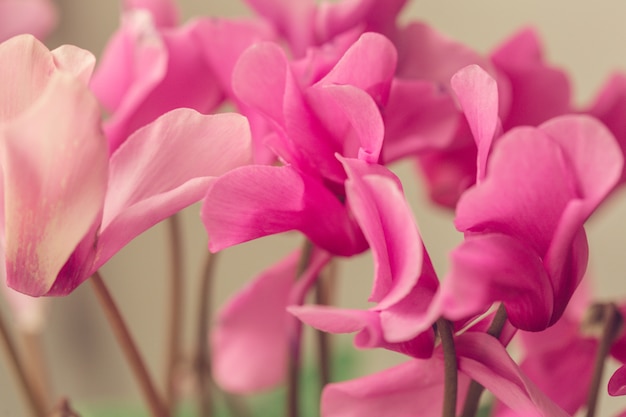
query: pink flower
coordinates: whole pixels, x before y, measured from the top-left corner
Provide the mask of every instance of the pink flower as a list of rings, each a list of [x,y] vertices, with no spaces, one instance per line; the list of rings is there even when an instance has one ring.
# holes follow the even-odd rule
[[[98,98],[111,115],[105,124],[105,130],[111,154],[137,129],[153,121],[168,111],[183,107],[191,108],[205,114],[214,111],[223,99],[223,91],[205,60],[196,39],[194,22],[180,27],[169,27],[172,22],[167,20],[168,14],[152,3],[154,7],[128,10],[122,17],[122,26],[112,37],[104,52],[99,66],[91,82],[91,87]],[[142,2],[128,2],[136,5]]]
[[[182,109],[169,113],[132,135],[110,158],[106,140],[102,133],[99,104],[86,87],[95,59],[87,52],[71,46],[64,46],[51,52],[32,37],[22,35],[0,45],[0,58],[13,64],[0,69],[3,93],[0,103],[0,139],[4,210],[1,226],[9,287],[31,295],[67,294],[88,277],[134,237],[153,225],[200,198],[210,178],[249,161],[249,134],[245,120],[237,115],[202,116],[192,110]]]
[[[420,237],[410,208],[404,197],[398,178],[382,166],[370,165],[355,159],[342,159],[349,178],[346,183],[347,201],[373,252],[375,271],[374,283],[369,301],[378,303],[366,311],[317,306],[292,307],[289,311],[308,324],[321,330],[333,333],[358,332],[354,343],[361,348],[383,347],[401,352],[414,357],[427,357],[431,355],[434,343],[434,333],[430,327],[425,331],[415,330],[415,325],[426,313],[438,286],[438,281]]]
[[[377,34],[364,34],[324,77],[312,85],[300,86],[283,51],[274,43],[261,43],[247,50],[238,62],[233,75],[233,89],[240,100],[266,117],[273,126],[273,132],[267,135],[266,142],[287,165],[282,167],[270,166],[248,166],[234,171],[211,184],[205,199],[202,216],[210,238],[209,247],[213,252],[238,243],[272,234],[292,230],[302,231],[317,245],[335,254],[347,256],[363,251],[367,246],[345,203],[345,170],[334,154],[357,158],[373,163],[378,161],[384,133],[383,121],[377,103],[386,100],[394,67],[395,52],[387,39]],[[364,74],[353,69],[366,65],[370,70]]]
[[[621,396],[626,395],[626,365],[623,365],[614,373],[609,382],[608,389],[610,395],[615,396]]]
[[[463,195],[457,208],[456,227],[465,234],[465,240],[452,254],[452,268],[444,282],[439,300],[442,313],[453,320],[483,311],[496,301],[503,301],[512,323],[518,328],[535,331],[545,329],[559,319],[585,272],[587,261],[587,244],[583,224],[612,189],[621,174],[623,160],[613,136],[597,120],[581,116],[564,116],[549,121],[536,128],[516,128],[502,136],[487,157],[484,166],[485,178]],[[491,122],[484,118],[478,125],[489,126]],[[479,146],[479,172],[481,164],[481,142]]]

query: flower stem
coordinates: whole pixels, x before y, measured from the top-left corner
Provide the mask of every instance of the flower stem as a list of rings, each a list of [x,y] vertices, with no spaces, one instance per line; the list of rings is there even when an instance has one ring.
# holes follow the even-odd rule
[[[99,272],[95,272],[90,281],[100,304],[115,335],[125,355],[138,383],[153,417],[169,417],[168,409],[162,399],[158,394],[154,384],[149,374],[142,358],[134,342],[119,310],[116,305]]]
[[[211,298],[213,277],[216,263],[217,255],[207,252],[207,256],[204,265],[200,284],[197,323],[197,332],[195,366],[198,388],[198,408],[200,417],[211,417],[213,413],[212,380],[212,374],[210,361],[209,342],[209,327],[211,319]]]
[[[294,323],[290,337],[288,370],[287,381],[286,413],[287,417],[298,417],[299,415],[300,357],[302,330],[302,323],[294,318],[293,323]],[[310,263],[313,249],[313,244],[307,239],[303,245],[301,254],[295,277],[297,279],[303,275]]]
[[[598,395],[604,370],[605,361],[613,342],[618,334],[622,324],[622,318],[616,305],[611,303],[601,306],[604,325],[602,334],[596,355],[594,372],[590,386],[588,396],[586,417],[594,417],[596,413],[598,399]]]
[[[444,356],[444,370],[445,374],[444,385],[444,397],[442,413],[442,417],[455,417],[456,411],[458,384],[458,366],[451,323],[443,317],[437,320],[437,327],[441,340]]]
[[[315,331],[317,337],[318,351],[319,378],[321,391],[331,380],[331,355],[330,336],[328,333],[318,330]],[[316,283],[315,290],[315,303],[319,305],[329,305],[331,301],[331,285],[335,277],[335,264],[332,260],[325,274],[322,274]]]
[[[167,347],[166,357],[165,394],[165,399],[166,405],[170,413],[176,408],[176,387],[177,371],[181,354],[182,326],[183,314],[184,273],[183,266],[181,221],[179,213],[176,213],[167,219],[170,246],[169,251],[171,257],[170,266],[169,308],[167,337],[166,341]]]
[[[468,389],[461,417],[474,417],[478,410],[480,398],[484,390],[484,387],[476,381],[472,380]],[[488,334],[498,339],[507,320],[507,314],[503,303],[501,303],[490,326],[487,331]]]
[[[18,354],[15,342],[11,336],[9,331],[1,314],[0,315],[0,339],[2,340],[8,359],[15,373],[22,391],[25,396],[32,415],[35,417],[44,417],[46,412],[45,402],[43,396],[38,391],[34,382],[27,372]]]

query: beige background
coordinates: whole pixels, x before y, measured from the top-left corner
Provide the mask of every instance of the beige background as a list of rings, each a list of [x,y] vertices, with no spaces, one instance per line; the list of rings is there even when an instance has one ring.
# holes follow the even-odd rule
[[[408,8],[402,19],[424,19],[449,35],[485,52],[523,25],[536,26],[543,37],[549,59],[569,70],[579,103],[586,103],[610,72],[620,68],[626,69],[626,3],[608,0],[603,2],[555,0],[512,1],[498,0],[453,1],[448,0],[415,0]],[[92,295],[90,286],[84,285],[69,297],[53,300],[49,315],[49,325],[44,338],[55,394],[68,396],[77,401],[122,401],[139,397],[135,386]],[[159,225],[137,239],[110,262],[103,271],[155,375],[161,377],[164,348],[162,333],[166,313],[162,306],[165,299],[166,249],[166,232]],[[626,195],[622,192],[591,221],[588,229],[592,255],[592,270],[597,279],[595,286],[599,297],[626,297],[626,278],[625,234]],[[60,26],[48,43],[52,47],[71,42],[99,54],[118,22],[117,1],[58,0],[62,18]],[[216,297],[220,301],[262,267],[269,265],[300,242],[300,237],[291,235],[265,239],[226,251],[219,264]],[[439,272],[446,272],[446,252],[460,239],[451,224],[452,215],[433,210],[426,201],[409,165],[396,167],[405,181],[408,198],[415,209],[424,240]],[[195,304],[196,285],[206,241],[197,215],[199,208],[195,206],[185,211],[186,257],[189,278],[187,318],[191,320]],[[371,277],[371,264],[368,255],[340,264],[342,276],[339,301],[342,305],[357,306],[366,298]],[[233,16],[248,13],[240,1],[188,1],[180,1],[185,18],[198,14]],[[23,416],[22,404],[4,362],[0,359],[0,416]],[[375,354],[369,352],[361,373],[366,373],[398,361],[397,357],[385,352]],[[626,407],[626,399],[603,400],[602,416],[611,414],[609,410]],[[188,330],[185,341],[192,340]]]

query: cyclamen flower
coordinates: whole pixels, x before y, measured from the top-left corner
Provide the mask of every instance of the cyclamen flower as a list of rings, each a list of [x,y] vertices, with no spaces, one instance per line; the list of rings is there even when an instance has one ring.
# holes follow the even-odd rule
[[[209,249],[215,251],[249,240],[290,230],[300,230],[315,244],[334,254],[349,256],[367,248],[362,234],[344,203],[345,193],[343,186],[346,174],[335,153],[373,163],[379,158],[384,132],[383,121],[375,99],[385,100],[395,63],[395,52],[389,41],[380,35],[366,34],[350,48],[327,75],[311,86],[300,87],[283,51],[273,43],[261,43],[247,50],[237,64],[233,77],[234,91],[243,102],[261,112],[274,125],[273,132],[267,138],[267,143],[288,166],[248,166],[234,171],[211,184],[203,205],[202,217],[209,236]],[[352,69],[365,65],[371,70],[364,74]]]
[[[358,332],[354,343],[361,348],[382,347],[416,357],[430,357],[434,346],[434,331],[430,328],[423,332],[416,331],[413,326],[427,311],[438,286],[438,281],[427,253],[422,243],[409,206],[404,197],[398,178],[381,166],[367,164],[358,160],[343,159],[349,178],[346,184],[348,202],[372,250],[375,264],[375,274],[373,288],[369,300],[378,303],[368,310],[343,309],[334,307],[316,306],[291,307],[289,311],[306,323],[318,329],[333,333]]]
[[[19,36],[0,45],[0,60],[13,63],[1,69],[0,138],[4,210],[0,225],[6,261],[7,283],[13,288],[31,295],[63,295],[69,293],[133,238],[156,223],[201,198],[209,179],[249,160],[249,132],[244,118],[236,115],[203,116],[191,110],[181,109],[167,114],[134,134],[110,158],[106,139],[102,133],[99,105],[86,86],[94,64],[94,56],[73,46],[64,46],[51,52],[31,36]]]
[[[536,331],[547,328],[559,319],[586,269],[588,248],[583,224],[614,187],[621,174],[623,159],[613,136],[596,120],[582,116],[564,116],[550,120],[536,128],[529,127],[517,128],[505,133],[491,149],[498,123],[492,92],[485,92],[485,97],[478,97],[478,103],[489,103],[483,112],[468,113],[478,145],[478,184],[464,194],[457,207],[456,227],[465,234],[465,240],[452,254],[452,269],[444,281],[438,301],[441,313],[454,320],[486,310],[494,301],[503,301],[512,323],[520,329]],[[480,72],[474,72],[475,78],[466,78],[465,88],[471,89],[485,81]]]
[[[105,131],[111,154],[137,129],[153,121],[168,111],[183,107],[192,108],[204,114],[214,111],[223,100],[223,92],[212,71],[205,61],[196,39],[194,23],[179,27],[171,26],[174,22],[161,8],[148,1],[149,8],[130,9],[123,14],[121,28],[112,36],[91,82],[91,87],[98,98],[111,115],[104,125]],[[127,6],[134,5],[138,2],[128,2]]]

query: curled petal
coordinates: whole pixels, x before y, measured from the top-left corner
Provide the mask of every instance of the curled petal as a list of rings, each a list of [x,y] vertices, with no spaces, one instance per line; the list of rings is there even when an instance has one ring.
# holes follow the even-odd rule
[[[40,39],[46,37],[54,28],[58,20],[58,12],[53,2],[49,0],[4,0],[0,2],[0,42],[21,34],[27,33],[31,34]]]
[[[478,149],[477,174],[477,180],[481,181],[486,173],[486,166],[492,143],[501,128],[498,113],[499,106],[498,95],[498,87],[496,81],[484,70],[477,65],[469,65],[458,72],[451,78],[451,85],[459,100],[464,113],[467,119]]]
[[[109,183],[109,190],[105,203],[99,244],[100,250],[96,268],[101,265],[133,238],[150,227],[185,207],[201,199],[205,192],[210,178],[221,175],[234,168],[250,162],[250,134],[247,122],[243,116],[235,114],[202,115],[191,109],[179,109],[168,113],[132,135],[111,157]]]
[[[261,237],[290,230],[299,230],[309,237],[315,244],[335,254],[347,256],[360,252],[366,248],[366,244],[360,231],[351,218],[346,208],[319,180],[299,173],[289,166],[280,167],[264,166],[249,166],[234,170],[211,183],[204,201],[201,215],[209,236],[209,250],[216,251],[240,243]]]
[[[13,289],[32,295],[43,295],[50,289],[59,272],[78,244],[98,220],[106,191],[108,159],[105,140],[100,130],[100,109],[95,99],[81,82],[63,73],[55,73],[45,91],[33,106],[0,130],[5,199],[5,214],[4,223],[6,238],[7,282]]]
[[[502,234],[493,234],[470,236],[452,254],[452,263],[451,270],[444,281],[438,299],[442,304],[442,314],[454,320],[485,312],[494,301],[504,301],[511,324],[519,328],[538,331],[546,328],[552,318],[554,299],[551,283],[541,260],[532,249],[518,240]]]
[[[459,371],[478,382],[494,394],[494,396],[504,403],[519,415],[531,417],[568,417],[569,415],[551,400],[525,376],[508,354],[506,350],[498,340],[484,333],[468,332],[456,337],[455,345],[459,361]]]

